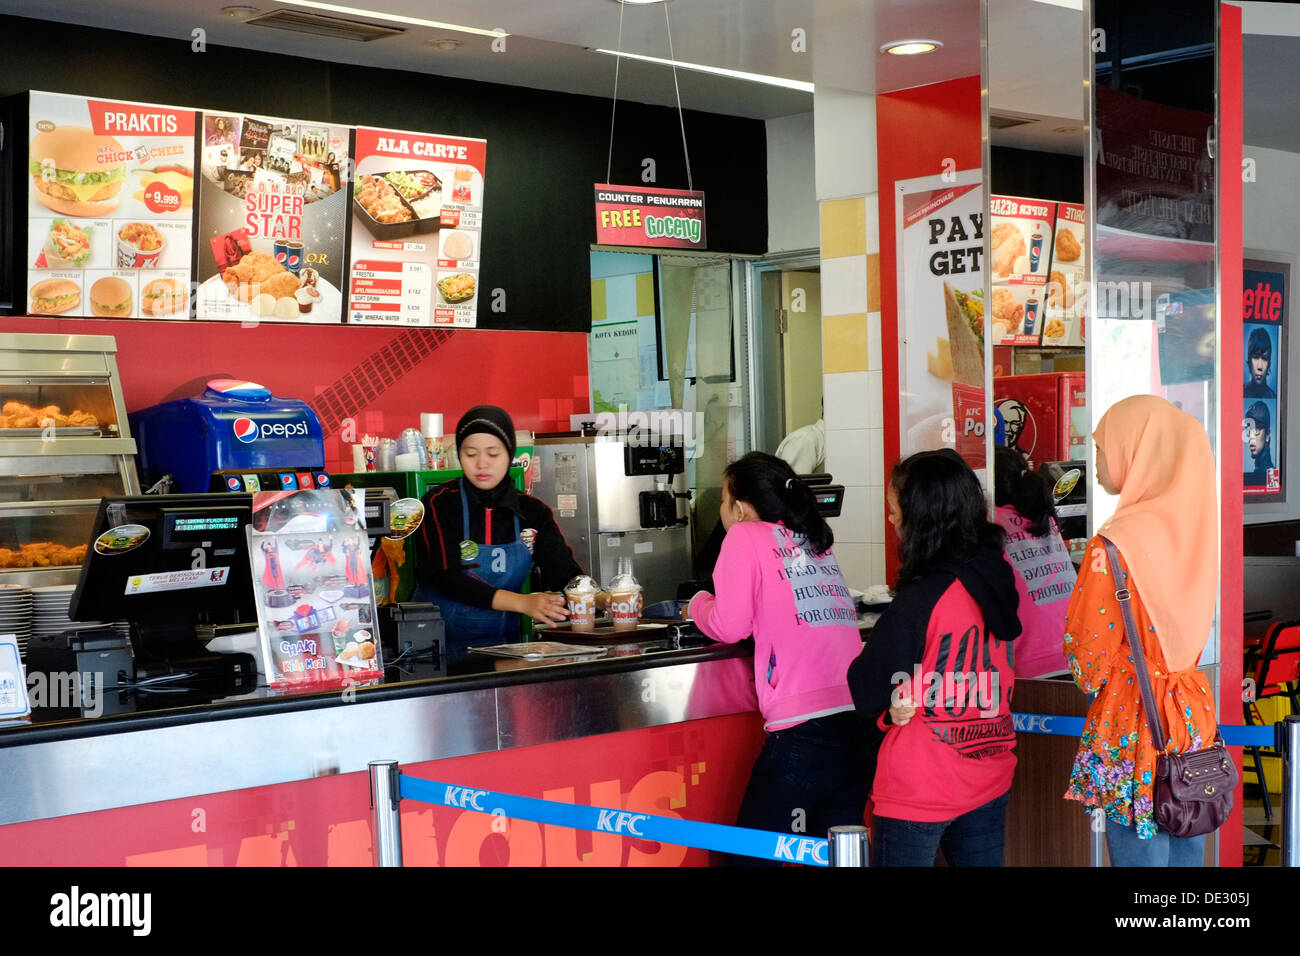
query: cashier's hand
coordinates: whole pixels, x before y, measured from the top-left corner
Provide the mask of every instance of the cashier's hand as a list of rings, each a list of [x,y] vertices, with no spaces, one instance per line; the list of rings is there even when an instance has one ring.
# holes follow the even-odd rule
[[[891,723],[896,726],[905,726],[912,718],[916,712],[916,707],[911,699],[905,699],[897,703],[892,704],[889,711]]]
[[[549,624],[556,624],[567,620],[569,616],[565,599],[563,595],[545,592],[519,595],[520,603],[520,613],[526,614],[538,623]]]

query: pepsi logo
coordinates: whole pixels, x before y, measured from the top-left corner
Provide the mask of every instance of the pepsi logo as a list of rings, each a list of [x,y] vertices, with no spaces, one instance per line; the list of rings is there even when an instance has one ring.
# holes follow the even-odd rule
[[[238,491],[240,488],[240,480],[234,476],[228,477],[227,482],[228,487],[233,491]]]
[[[283,487],[288,488],[294,484],[293,476],[285,474],[281,474],[281,482]]]
[[[282,250],[277,250],[274,255],[277,262],[283,265],[286,261],[287,257],[287,253]]]
[[[239,441],[246,443],[250,443],[257,439],[258,433],[258,427],[256,422],[248,418],[239,418],[234,421],[233,427],[235,436]]]
[[[330,487],[330,480],[328,475],[324,473],[317,473],[315,478],[318,488]]]

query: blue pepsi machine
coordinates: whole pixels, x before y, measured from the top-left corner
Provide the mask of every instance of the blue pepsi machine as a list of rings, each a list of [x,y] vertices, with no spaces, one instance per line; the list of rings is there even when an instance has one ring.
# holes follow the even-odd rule
[[[268,389],[256,383],[230,379],[211,380],[201,395],[160,404],[131,414],[130,423],[138,448],[138,464],[143,483],[150,485],[171,474],[175,492],[198,493],[213,491],[247,492],[331,487],[324,466],[323,430],[315,413],[300,399],[274,397]]]

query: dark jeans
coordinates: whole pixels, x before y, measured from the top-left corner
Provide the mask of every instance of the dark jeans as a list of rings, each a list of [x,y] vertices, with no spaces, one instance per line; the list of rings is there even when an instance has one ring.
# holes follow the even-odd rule
[[[753,767],[738,816],[736,826],[823,838],[832,825],[862,825],[870,781],[865,771],[862,741],[853,711],[808,720],[788,729],[769,733]],[[726,865],[779,866],[780,862],[747,857],[725,856]]]
[[[871,866],[928,867],[934,865],[937,851],[941,846],[948,864],[955,867],[1002,866],[1006,811],[1010,791],[1000,797],[952,820],[939,822],[918,822],[875,816],[872,825]]]

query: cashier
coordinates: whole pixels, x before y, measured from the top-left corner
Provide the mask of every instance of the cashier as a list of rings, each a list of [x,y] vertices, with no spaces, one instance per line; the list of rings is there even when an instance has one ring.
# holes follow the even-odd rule
[[[515,642],[520,637],[521,614],[543,624],[556,624],[569,617],[561,590],[572,577],[584,573],[543,501],[516,491],[508,472],[516,449],[514,423],[502,408],[484,405],[470,409],[456,426],[456,447],[464,477],[435,486],[423,500],[426,516],[416,537],[419,555],[416,600],[436,603],[445,622],[450,664],[462,660],[468,647]],[[530,594],[520,593],[535,565],[540,570],[540,591]]]

